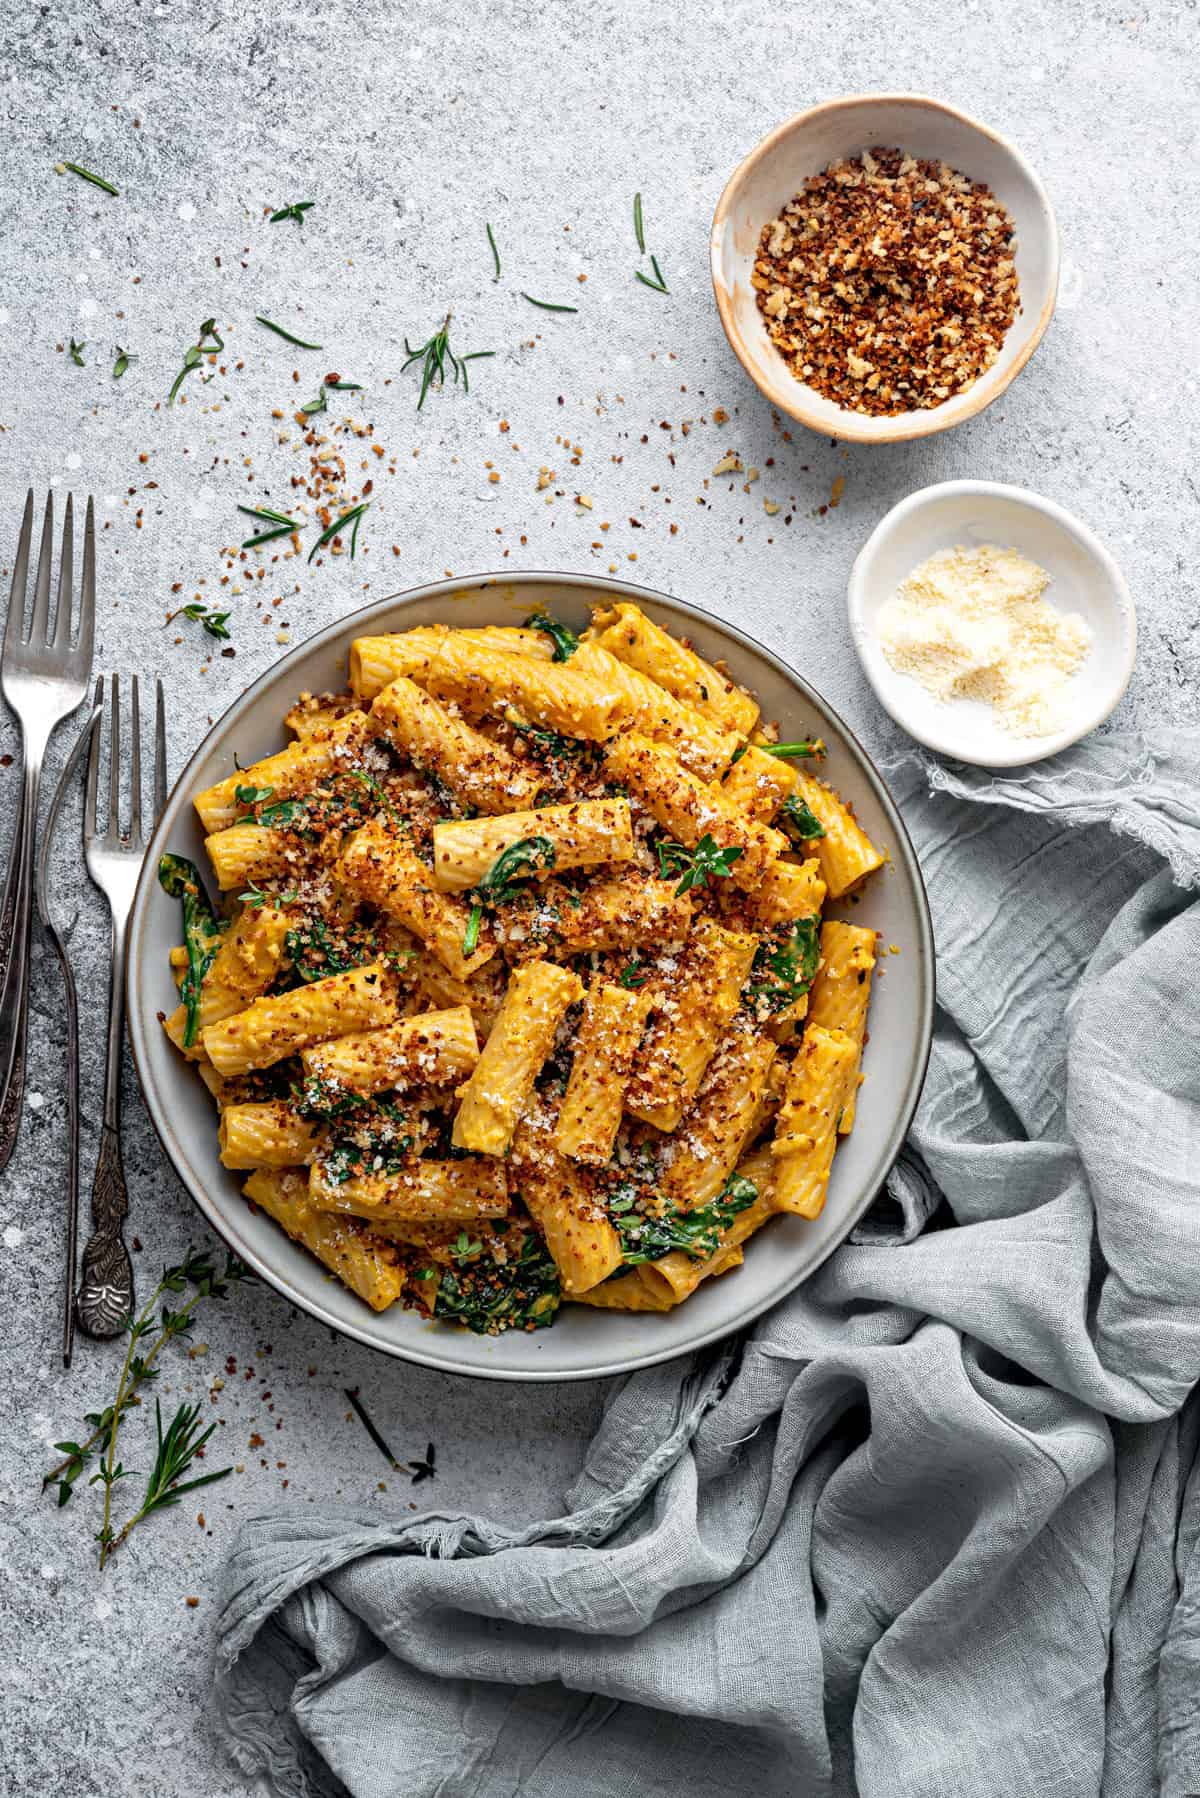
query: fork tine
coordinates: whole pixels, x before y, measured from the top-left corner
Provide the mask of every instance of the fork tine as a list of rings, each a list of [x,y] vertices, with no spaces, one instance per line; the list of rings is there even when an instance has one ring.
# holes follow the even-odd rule
[[[73,496],[69,493],[67,497],[64,518],[53,645],[56,650],[65,650],[69,643],[71,622],[73,579]]]
[[[53,540],[53,494],[49,493],[46,501],[36,577],[34,600],[28,635],[23,641],[35,646],[43,645],[47,638]]]
[[[83,571],[76,647],[74,655],[79,671],[85,679],[90,676],[93,653],[95,601],[95,535],[93,498],[89,496],[86,509],[83,557]]]
[[[94,704],[102,709],[97,728],[92,733],[88,755],[83,814],[83,836],[85,845],[94,838],[96,831],[96,812],[100,751],[100,741],[103,731],[104,682],[101,675],[96,683]]]
[[[165,807],[167,792],[167,770],[164,691],[161,678],[156,678],[154,792],[154,824],[158,822]]]
[[[131,736],[131,800],[129,840],[132,848],[142,848],[142,780],[140,726],[140,698],[138,677],[135,673],[132,677]]]
[[[107,834],[115,839],[120,833],[121,722],[119,676],[114,673],[111,677],[111,719],[110,742],[109,797]]]
[[[4,642],[6,650],[17,645],[23,639],[26,592],[33,512],[33,491],[31,487],[27,494],[14,568],[7,623]]]

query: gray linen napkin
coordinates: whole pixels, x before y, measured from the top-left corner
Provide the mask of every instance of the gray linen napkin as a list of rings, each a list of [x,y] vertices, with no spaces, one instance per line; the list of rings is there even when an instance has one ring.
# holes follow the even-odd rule
[[[1200,1791],[1200,1187],[1200,735],[1099,739],[1011,779],[952,770],[910,754],[886,771],[914,837],[930,889],[939,954],[939,1010],[930,1077],[904,1157],[859,1236],[737,1345],[631,1377],[618,1387],[561,1517],[519,1531],[456,1515],[380,1522],[278,1510],[248,1520],[228,1564],[219,1630],[217,1725],[235,1761],[289,1798],[575,1798],[662,1794],[891,1798],[1144,1798]]]

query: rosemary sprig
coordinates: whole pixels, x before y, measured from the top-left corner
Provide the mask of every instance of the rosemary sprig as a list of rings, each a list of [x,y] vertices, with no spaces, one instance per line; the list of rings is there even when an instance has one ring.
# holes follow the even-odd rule
[[[301,201],[288,204],[272,213],[269,218],[268,222],[275,223],[294,219],[297,223],[304,223],[304,214],[316,203],[312,201]]]
[[[112,1488],[130,1473],[116,1459],[117,1436],[124,1415],[139,1402],[138,1389],[159,1376],[155,1363],[167,1342],[189,1333],[196,1308],[205,1298],[225,1298],[231,1285],[252,1277],[248,1268],[231,1254],[219,1273],[207,1252],[189,1250],[178,1266],[166,1268],[145,1307],[128,1321],[128,1343],[114,1400],[102,1413],[90,1413],[84,1418],[92,1430],[82,1443],[67,1440],[54,1445],[65,1458],[43,1475],[43,1488],[56,1485],[60,1509],[71,1499],[74,1486],[94,1455],[99,1458],[99,1469],[89,1482],[104,1486],[103,1520],[99,1534],[101,1568],[143,1518],[171,1503],[185,1491],[223,1476],[224,1472],[208,1475],[181,1488],[175,1484],[212,1432],[195,1433],[199,1407],[181,1406],[164,1434],[158,1417],[158,1453],[142,1504],[118,1535],[112,1529]],[[164,1303],[158,1320],[155,1315],[161,1298],[186,1292],[189,1286],[194,1289],[176,1312]]]
[[[119,196],[119,189],[104,178],[76,163],[71,161],[64,161],[57,165],[58,172],[70,172],[114,197]]]
[[[558,313],[577,313],[580,308],[570,305],[543,301],[522,290],[521,296],[537,308]]]
[[[216,332],[215,318],[209,318],[201,324],[197,343],[187,348],[184,353],[183,364],[172,385],[167,404],[172,405],[181,386],[188,373],[198,365],[204,355],[217,353],[224,349],[223,341]]]
[[[363,384],[339,379],[327,378],[323,385],[325,391],[363,391]]]
[[[301,527],[299,523],[286,515],[267,508],[250,508],[239,504],[237,509],[244,514],[261,521],[270,527],[247,540],[240,546],[244,549],[259,546],[283,536],[289,536],[299,531]]]
[[[426,395],[433,384],[444,386],[447,364],[455,382],[461,379],[465,393],[469,392],[469,382],[466,365],[470,360],[491,357],[495,352],[472,352],[459,356],[451,349],[449,341],[449,327],[452,315],[448,312],[441,328],[422,345],[415,348],[404,339],[406,355],[401,372],[405,372],[414,362],[422,362],[422,377],[417,409],[422,409]]]
[[[641,270],[635,271],[635,278],[643,284],[655,291],[666,294],[670,291],[665,282],[655,256],[651,254],[650,260],[656,278],[653,280]]]
[[[355,557],[358,530],[361,519],[372,502],[366,501],[351,508],[326,528],[310,551],[308,558],[310,564],[321,548],[333,541],[345,526],[352,524],[350,551],[351,560]]]
[[[633,217],[636,241],[640,252],[644,254],[646,246],[645,241],[641,191],[635,193],[633,205]]]
[[[499,280],[501,273],[501,260],[491,224],[487,223],[485,227],[494,262],[494,279]]]
[[[318,350],[322,348],[321,344],[301,339],[286,329],[262,315],[255,315],[256,321],[290,344],[309,350]]]
[[[86,346],[87,340],[76,341],[72,337],[69,342],[68,350],[69,358],[74,365],[82,368],[86,366],[81,353]]]
[[[132,361],[137,359],[124,349],[118,346],[112,374],[114,380],[120,379],[127,371]]]
[[[192,602],[169,613],[165,622],[168,624],[176,618],[181,616],[193,622],[199,622],[206,633],[218,640],[228,640],[231,634],[226,627],[231,613],[212,610],[200,602]]]

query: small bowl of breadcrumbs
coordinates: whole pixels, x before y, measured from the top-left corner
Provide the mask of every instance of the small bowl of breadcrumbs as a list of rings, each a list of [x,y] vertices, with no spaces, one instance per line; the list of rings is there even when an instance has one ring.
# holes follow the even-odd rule
[[[865,95],[829,101],[776,128],[737,168],[717,204],[711,236],[712,278],[723,327],[745,371],[773,405],[814,430],[846,441],[884,443],[930,435],[973,417],[1003,392],[1033,354],[1053,315],[1059,275],[1059,240],[1053,212],[1040,180],[1019,152],[997,133],[939,101],[912,95]]]

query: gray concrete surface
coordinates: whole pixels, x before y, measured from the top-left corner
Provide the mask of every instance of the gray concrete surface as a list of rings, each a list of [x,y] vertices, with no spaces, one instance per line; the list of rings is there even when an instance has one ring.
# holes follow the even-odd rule
[[[293,642],[366,600],[435,576],[501,567],[618,570],[735,618],[800,665],[876,748],[888,734],[849,649],[842,598],[852,555],[883,509],[919,484],[966,474],[1023,482],[1074,508],[1107,539],[1126,567],[1142,615],[1138,673],[1116,722],[1194,721],[1200,650],[1194,566],[1198,109],[1193,6],[966,0],[956,8],[731,4],[431,7],[337,0],[315,11],[253,0],[52,7],[22,3],[7,14],[0,191],[0,566],[11,558],[24,488],[95,493],[101,519],[99,667],[162,672],[168,685],[174,768],[218,713]],[[50,1447],[111,1390],[115,1351],[83,1345],[69,1377],[57,1360],[63,1162],[60,997],[49,956],[38,950],[29,1101],[19,1153],[0,1185],[0,1791],[203,1798],[241,1791],[206,1732],[213,1584],[229,1536],[249,1507],[351,1501],[378,1513],[418,1501],[528,1515],[554,1508],[598,1414],[600,1388],[489,1389],[386,1362],[321,1330],[266,1289],[241,1292],[197,1329],[208,1356],[170,1358],[162,1397],[194,1394],[217,1422],[220,1453],[245,1471],[140,1531],[104,1577],[94,1568],[95,1493],[58,1512],[38,1491]],[[821,97],[862,89],[932,91],[1014,135],[1046,179],[1064,232],[1065,276],[1058,316],[1040,353],[1007,398],[969,426],[916,447],[863,452],[781,429],[738,370],[715,318],[707,274],[707,223],[726,173],[767,128]],[[220,547],[246,534],[234,506],[254,494],[279,504],[300,464],[271,410],[292,408],[332,369],[366,385],[342,407],[386,446],[358,561],[290,562],[222,588]],[[129,1074],[127,1148],[141,1281],[205,1232],[156,1144]],[[86,1112],[98,1113],[104,970],[101,903],[64,859],[59,901],[80,914],[74,948],[83,990]],[[452,307],[459,347],[499,352],[473,366],[472,393],[434,393],[418,417],[413,376],[399,376],[404,333],[423,339]],[[400,1455],[438,1444],[438,1480],[413,1492],[389,1477],[342,1395],[357,1385]],[[209,314],[224,331],[226,376],[188,379],[186,406],[163,404],[184,350]],[[167,611],[195,594],[232,612],[232,658],[191,624],[163,628]],[[630,205],[638,188],[670,297],[635,284]],[[321,354],[290,350],[251,322],[260,310],[324,344]],[[750,492],[709,472],[728,447],[763,471]],[[84,162],[122,188],[116,200],[52,169],[60,157]],[[265,223],[263,206],[314,199],[305,226]],[[519,289],[579,305],[575,316],[533,311]],[[126,1465],[145,1467],[144,1418],[125,1440]],[[494,223],[505,266],[494,283],[484,222]],[[110,378],[118,344],[139,358],[121,381]],[[14,775],[0,767],[0,807],[10,820]],[[56,347],[86,339],[83,370]],[[543,464],[564,497],[536,491]]]

